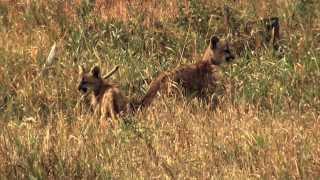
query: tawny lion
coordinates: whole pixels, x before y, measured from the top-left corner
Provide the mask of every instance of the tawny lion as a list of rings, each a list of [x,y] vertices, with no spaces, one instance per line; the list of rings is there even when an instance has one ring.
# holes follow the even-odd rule
[[[225,42],[221,43],[218,37],[214,36],[210,39],[210,43],[204,54],[202,61],[198,61],[197,63],[176,68],[172,71],[165,72],[160,74],[156,79],[151,82],[149,89],[147,93],[143,98],[141,102],[141,107],[145,107],[150,105],[155,97],[158,91],[163,90],[170,90],[172,86],[171,82],[176,83],[186,90],[194,90],[201,93],[205,90],[209,88],[213,88],[215,85],[217,80],[214,74],[215,74],[217,66],[222,63],[231,61],[234,59],[234,55],[230,51],[228,43]]]
[[[94,114],[100,113],[101,119],[105,119],[110,116],[113,120],[118,114],[131,112],[130,104],[127,98],[121,91],[115,83],[108,82],[108,78],[115,72],[118,70],[118,66],[116,67],[105,76],[101,78],[101,69],[97,66],[93,67],[90,72],[85,71],[85,69],[81,66],[80,72],[81,80],[77,90],[87,93],[93,92],[91,100],[91,104],[94,110]]]

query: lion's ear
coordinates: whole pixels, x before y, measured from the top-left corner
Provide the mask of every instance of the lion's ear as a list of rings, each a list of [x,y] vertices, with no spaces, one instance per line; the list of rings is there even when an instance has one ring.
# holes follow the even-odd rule
[[[101,72],[99,67],[98,66],[94,66],[91,71],[92,75],[97,78],[101,78],[100,77]]]
[[[218,46],[219,42],[219,38],[217,36],[214,36],[210,39],[210,43],[211,49],[216,49]]]

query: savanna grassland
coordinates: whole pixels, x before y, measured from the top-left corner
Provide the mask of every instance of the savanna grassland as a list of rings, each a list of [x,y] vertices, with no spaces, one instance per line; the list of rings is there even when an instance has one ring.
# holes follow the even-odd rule
[[[65,1],[35,0],[0,0],[0,179],[206,179],[320,179],[320,0],[266,0],[213,1],[207,0],[163,1],[85,0]],[[130,98],[140,99],[146,92],[151,78],[155,78],[159,72],[172,69],[180,65],[193,63],[200,59],[212,35],[229,38],[223,19],[223,8],[225,4],[235,10],[234,19],[240,22],[257,20],[262,17],[278,16],[280,20],[281,49],[277,52],[271,48],[248,49],[231,64],[221,66],[219,84],[219,103],[214,111],[208,104],[193,96],[157,98],[151,107],[131,116],[119,118],[115,127],[97,121],[98,117],[92,115],[77,89],[79,65],[91,66],[97,63],[105,73],[117,65],[121,68],[112,78]],[[45,61],[54,42],[57,47],[57,56],[51,64]]]

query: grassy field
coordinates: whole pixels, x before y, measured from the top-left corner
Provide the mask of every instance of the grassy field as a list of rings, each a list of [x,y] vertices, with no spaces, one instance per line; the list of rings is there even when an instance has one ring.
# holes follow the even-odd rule
[[[292,0],[267,0],[214,1],[206,0],[165,1],[83,0],[70,1],[32,0],[0,0],[0,179],[197,179],[320,179],[320,2],[315,0],[306,1]],[[80,99],[81,95],[77,89],[79,65],[91,66],[97,63],[105,72],[120,64],[120,70],[112,78],[130,98],[141,98],[148,88],[148,83],[141,80],[154,78],[158,73],[181,65],[195,62],[201,58],[211,36],[227,37],[221,13],[224,4],[238,10],[234,17],[240,21],[252,21],[263,17],[276,16],[280,17],[281,45],[281,55],[269,48],[264,48],[253,51],[249,49],[232,63],[221,67],[221,90],[218,107],[214,110],[207,104],[192,96],[157,98],[150,108],[119,120],[117,126],[113,128],[97,121],[98,117],[93,117]],[[51,46],[57,42],[57,58],[46,72],[42,74]]]

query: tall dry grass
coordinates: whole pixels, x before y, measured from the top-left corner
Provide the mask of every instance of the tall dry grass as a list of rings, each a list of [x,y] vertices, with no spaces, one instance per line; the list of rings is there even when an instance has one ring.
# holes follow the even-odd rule
[[[320,71],[319,50],[320,34],[319,27],[320,3],[316,1],[272,0],[260,2],[255,0],[227,1],[132,1],[23,1],[0,1],[0,179],[32,179],[50,178],[55,179],[84,178],[111,179],[115,178],[128,179],[138,178],[183,179],[188,178],[209,179],[261,179],[317,179],[320,175],[319,129],[320,95]],[[154,78],[159,72],[184,64],[191,63],[200,58],[210,36],[215,34],[225,38],[222,10],[225,4],[237,10],[234,17],[241,22],[267,16],[280,16],[282,55],[270,49],[248,50],[232,64],[221,67],[220,89],[224,92],[218,95],[220,103],[214,111],[205,103],[191,95],[184,97],[168,97],[158,98],[151,108],[135,115],[118,119],[118,126],[112,128],[106,123],[99,123],[80,99],[80,95],[77,89],[78,65],[84,64],[88,66],[99,64],[105,72],[116,64],[121,66],[119,72],[114,78],[129,97],[140,98],[148,88],[148,84],[142,80]],[[57,58],[45,74],[41,73],[51,48],[56,42]]]

